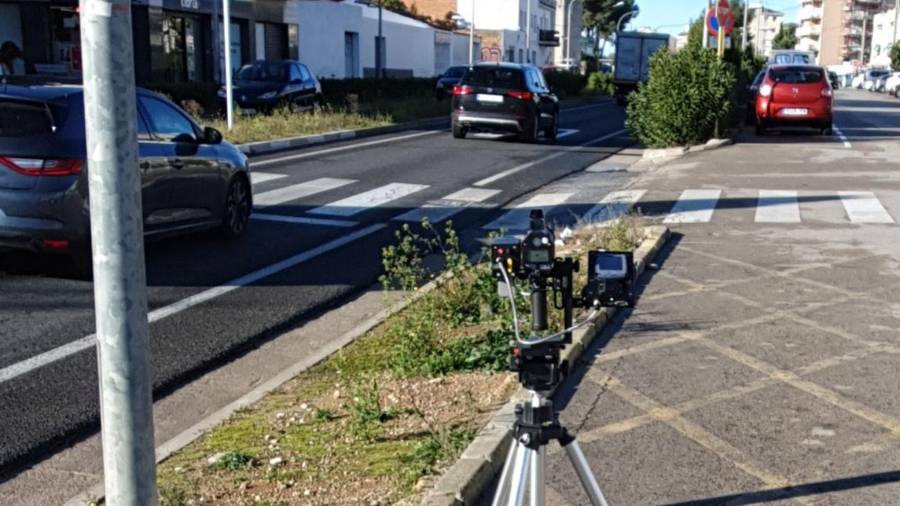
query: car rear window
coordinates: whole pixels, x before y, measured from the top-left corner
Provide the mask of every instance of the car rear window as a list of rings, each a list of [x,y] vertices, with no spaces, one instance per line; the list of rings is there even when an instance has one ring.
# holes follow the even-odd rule
[[[799,84],[810,84],[822,82],[824,78],[824,73],[821,69],[798,67],[789,67],[778,69],[772,69],[769,74],[771,79],[778,83]]]
[[[462,77],[464,75],[466,68],[464,67],[451,67],[446,71],[444,75],[445,77],[456,78]]]
[[[44,104],[24,101],[0,99],[0,137],[21,137],[53,133],[53,119],[48,109]]]
[[[501,88],[507,88],[520,89],[524,88],[524,80],[522,71],[518,69],[492,68],[475,68],[467,72],[463,80],[466,84],[471,84]]]

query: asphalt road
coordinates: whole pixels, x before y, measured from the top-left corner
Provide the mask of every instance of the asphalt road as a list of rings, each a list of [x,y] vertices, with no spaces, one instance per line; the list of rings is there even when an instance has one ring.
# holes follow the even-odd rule
[[[450,216],[468,239],[485,235],[483,227],[507,212],[502,207],[549,182],[588,167],[630,143],[623,126],[624,111],[609,102],[565,110],[560,120],[565,135],[555,146],[544,142],[529,144],[481,136],[457,141],[446,131],[411,132],[272,155],[253,160],[254,193],[260,204],[247,235],[233,243],[205,234],[163,240],[146,246],[155,394],[160,397],[227,360],[336,305],[374,282],[380,272],[380,248],[389,243],[404,214],[413,221],[424,215],[439,221]],[[0,476],[9,480],[26,464],[42,458],[62,444],[98,430],[97,367],[93,345],[94,315],[91,283],[68,279],[53,259],[27,260],[9,257],[0,269]],[[578,219],[566,204],[576,193],[554,194],[536,205],[555,207],[551,217],[563,223]],[[500,222],[508,229],[525,223],[516,212]],[[616,184],[623,176],[613,171],[601,176]]]

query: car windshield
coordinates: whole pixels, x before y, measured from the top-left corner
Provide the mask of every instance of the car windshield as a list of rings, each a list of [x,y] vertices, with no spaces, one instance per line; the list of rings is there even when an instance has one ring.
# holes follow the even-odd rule
[[[498,68],[487,68],[479,67],[467,72],[464,79],[465,83],[501,88],[506,88],[519,89],[524,88],[524,81],[522,71],[518,69]]]
[[[5,100],[0,100],[0,137],[21,137],[33,135],[49,134],[53,132],[53,119],[47,107],[42,104],[21,101]]]
[[[800,84],[809,84],[821,82],[824,76],[822,70],[814,68],[798,67],[785,67],[787,68],[774,69],[770,71],[770,78],[777,83]]]
[[[459,78],[463,76],[466,70],[466,67],[451,67],[444,73],[444,77],[455,78]]]
[[[287,82],[287,66],[280,62],[278,63],[259,63],[243,66],[237,74],[236,79],[240,81]]]
[[[792,54],[789,53],[785,54],[775,54],[773,63],[780,64],[806,64],[810,63],[809,55],[805,54]]]

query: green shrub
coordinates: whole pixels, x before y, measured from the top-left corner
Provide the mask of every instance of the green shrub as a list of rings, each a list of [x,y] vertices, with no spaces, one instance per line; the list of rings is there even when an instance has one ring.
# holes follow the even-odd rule
[[[630,97],[627,112],[627,127],[638,140],[649,147],[655,148],[697,144],[703,143],[714,136],[718,125],[724,128],[728,123],[733,105],[732,100],[735,84],[735,77],[731,65],[718,61],[714,51],[707,50],[695,45],[691,45],[674,54],[667,51],[658,52],[651,58],[649,79]]]
[[[599,72],[593,72],[588,76],[587,85],[587,90],[593,93],[598,93],[610,96],[614,94],[613,76],[609,73]]]
[[[578,73],[560,70],[549,70],[544,73],[545,78],[550,87],[561,97],[578,96],[584,88],[586,83],[585,77]]]
[[[369,78],[357,78],[355,79],[320,79],[325,103],[340,107],[346,106],[346,97],[351,94],[357,95],[360,104],[368,103],[381,99],[394,99],[421,96],[433,97],[435,92],[436,78],[389,78],[385,79]]]

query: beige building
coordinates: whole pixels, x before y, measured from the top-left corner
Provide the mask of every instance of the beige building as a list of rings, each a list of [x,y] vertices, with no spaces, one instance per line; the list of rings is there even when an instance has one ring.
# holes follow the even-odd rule
[[[748,33],[751,38],[751,43],[757,56],[771,56],[773,41],[781,29],[783,21],[784,13],[763,7],[750,7],[748,15],[750,21],[748,24]]]
[[[799,24],[797,34],[799,40],[798,49],[816,51],[819,56],[819,63],[823,65],[837,65],[847,61],[869,61],[870,50],[872,46],[873,21],[876,14],[884,11],[887,3],[894,4],[883,0],[800,0],[801,8],[798,17]]]

